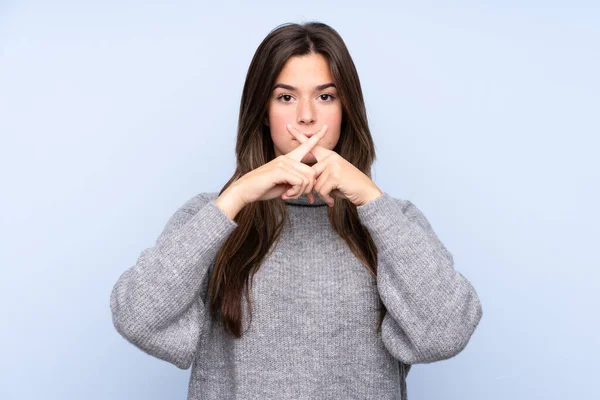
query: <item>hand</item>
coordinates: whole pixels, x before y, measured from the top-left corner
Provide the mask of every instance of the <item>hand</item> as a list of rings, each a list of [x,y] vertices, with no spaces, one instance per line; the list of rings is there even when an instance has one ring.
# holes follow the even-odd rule
[[[300,161],[310,152],[324,135],[327,129],[326,124],[320,130],[309,139],[304,140],[302,144],[287,154],[279,156],[267,163],[247,173],[235,181],[232,185],[244,204],[260,200],[267,200],[281,196],[285,198],[296,198],[306,192],[311,203],[315,203],[312,191],[316,178],[316,170]]]
[[[318,145],[315,145],[310,152],[314,155],[318,162],[310,166],[316,173],[316,181],[314,188],[319,194],[320,197],[331,206],[335,205],[333,196],[346,198],[356,205],[362,205],[382,195],[383,193],[370,178],[352,164],[335,152]],[[313,139],[315,134],[310,139],[289,124],[285,126],[289,132],[303,145]]]

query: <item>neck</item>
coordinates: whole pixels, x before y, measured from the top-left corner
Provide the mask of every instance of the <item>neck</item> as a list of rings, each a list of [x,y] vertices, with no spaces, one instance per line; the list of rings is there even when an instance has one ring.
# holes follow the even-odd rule
[[[310,203],[306,194],[302,194],[301,196],[296,199],[284,199],[285,203],[291,205],[296,205],[313,207],[328,206],[328,204],[320,198],[317,192],[314,189],[312,192],[315,198],[315,202],[312,204]]]

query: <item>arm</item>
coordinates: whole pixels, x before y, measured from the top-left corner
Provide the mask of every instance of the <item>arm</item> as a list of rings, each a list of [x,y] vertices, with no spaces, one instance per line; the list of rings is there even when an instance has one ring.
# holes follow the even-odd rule
[[[465,277],[454,269],[453,257],[441,242],[425,217],[417,207],[409,201],[396,199],[384,192],[381,196],[356,208],[362,224],[367,228],[378,249],[377,285],[380,297],[387,310],[382,326],[382,339],[386,347],[395,358],[407,364],[428,363],[453,357],[464,349],[482,316],[482,308],[475,289]]]
[[[192,363],[200,335],[205,312],[203,302],[199,293],[207,278],[207,273],[221,246],[237,225],[212,200],[201,194],[191,199],[174,213],[153,246],[142,251],[135,265],[126,270],[119,278],[112,290],[110,297],[110,307],[115,328],[128,341],[149,354],[169,362],[182,369],[188,369]]]

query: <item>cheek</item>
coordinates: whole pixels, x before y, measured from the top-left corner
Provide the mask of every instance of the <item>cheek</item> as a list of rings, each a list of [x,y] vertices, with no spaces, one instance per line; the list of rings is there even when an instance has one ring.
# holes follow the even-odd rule
[[[287,123],[291,122],[291,117],[284,112],[279,111],[281,110],[271,109],[269,115],[269,124],[271,133],[274,139],[279,138],[283,138],[289,135],[285,127]]]
[[[339,108],[325,115],[326,122],[331,126],[341,127],[342,116],[342,112],[341,108]]]
[[[281,143],[287,139],[289,135],[285,126],[288,120],[284,118],[274,117],[269,118],[270,127],[269,127],[271,134],[272,138],[275,143]]]
[[[339,139],[340,135],[342,116],[341,109],[339,112],[335,112],[330,114],[326,116],[324,121],[329,127],[336,128],[328,131],[329,135],[326,135],[329,146],[331,148],[335,147]]]
[[[269,116],[269,121],[271,126],[278,128],[281,126],[285,126],[286,122],[288,122],[289,118],[288,116],[283,113],[271,113]]]

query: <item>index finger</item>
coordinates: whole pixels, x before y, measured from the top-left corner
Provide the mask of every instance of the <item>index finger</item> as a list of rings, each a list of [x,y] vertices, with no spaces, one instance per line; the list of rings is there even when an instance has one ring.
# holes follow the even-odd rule
[[[300,162],[306,154],[308,154],[323,136],[327,128],[327,125],[324,125],[319,132],[310,137],[310,138],[293,150],[286,155],[299,162]]]
[[[332,153],[332,151],[323,147],[318,144],[310,151],[315,157],[318,162],[323,160]],[[295,139],[301,143],[303,143],[308,140],[304,134],[303,134],[297,129],[289,124],[286,126],[288,130],[295,138]],[[322,129],[327,125],[325,125],[320,129]]]

